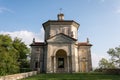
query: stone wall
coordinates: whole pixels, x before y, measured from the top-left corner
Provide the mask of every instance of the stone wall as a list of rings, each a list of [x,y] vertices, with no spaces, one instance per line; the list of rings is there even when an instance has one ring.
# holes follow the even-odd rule
[[[10,75],[5,76],[1,76],[0,79],[1,80],[15,80],[22,79],[27,77],[32,76],[37,74],[37,71],[32,71],[30,72],[22,73]]]

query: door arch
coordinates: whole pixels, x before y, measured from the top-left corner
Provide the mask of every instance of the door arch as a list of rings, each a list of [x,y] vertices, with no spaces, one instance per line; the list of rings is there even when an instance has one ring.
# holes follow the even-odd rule
[[[67,68],[67,54],[65,50],[61,49],[57,51],[56,54],[56,71],[59,72],[66,72]]]

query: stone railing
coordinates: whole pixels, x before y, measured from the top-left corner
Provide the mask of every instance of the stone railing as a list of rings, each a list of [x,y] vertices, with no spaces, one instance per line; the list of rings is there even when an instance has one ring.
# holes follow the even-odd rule
[[[32,71],[30,72],[22,73],[10,75],[2,76],[1,75],[0,80],[15,80],[22,79],[27,77],[32,76],[37,74],[37,71]]]

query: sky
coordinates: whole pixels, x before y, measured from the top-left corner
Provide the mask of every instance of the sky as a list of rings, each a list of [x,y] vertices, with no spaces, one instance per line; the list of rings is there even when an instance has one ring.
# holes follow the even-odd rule
[[[87,38],[89,38],[91,44],[93,44],[92,48],[91,46],[92,63],[94,68],[98,67],[98,63],[101,58],[104,58],[109,59],[109,54],[108,56],[107,52],[109,49],[110,48],[114,48],[119,46],[120,44],[120,0],[0,0],[0,34],[9,34],[12,38],[17,37],[21,38],[23,42],[24,42],[28,45],[31,43],[34,37],[36,38],[36,41],[43,41],[44,39],[44,32],[42,24],[43,23],[49,20],[57,20],[57,14],[60,13],[60,8],[62,8],[62,13],[64,13],[65,20],[73,20],[79,23],[80,25],[78,32],[78,39],[81,43],[82,42],[86,41]]]

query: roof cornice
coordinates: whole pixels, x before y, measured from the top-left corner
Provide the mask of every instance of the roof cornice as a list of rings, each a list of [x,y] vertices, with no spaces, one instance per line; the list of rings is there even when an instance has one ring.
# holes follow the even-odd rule
[[[42,24],[45,29],[46,26],[53,25],[73,25],[78,28],[79,28],[80,24],[76,22],[73,20],[60,20],[62,21],[56,20],[48,20],[48,21]]]

